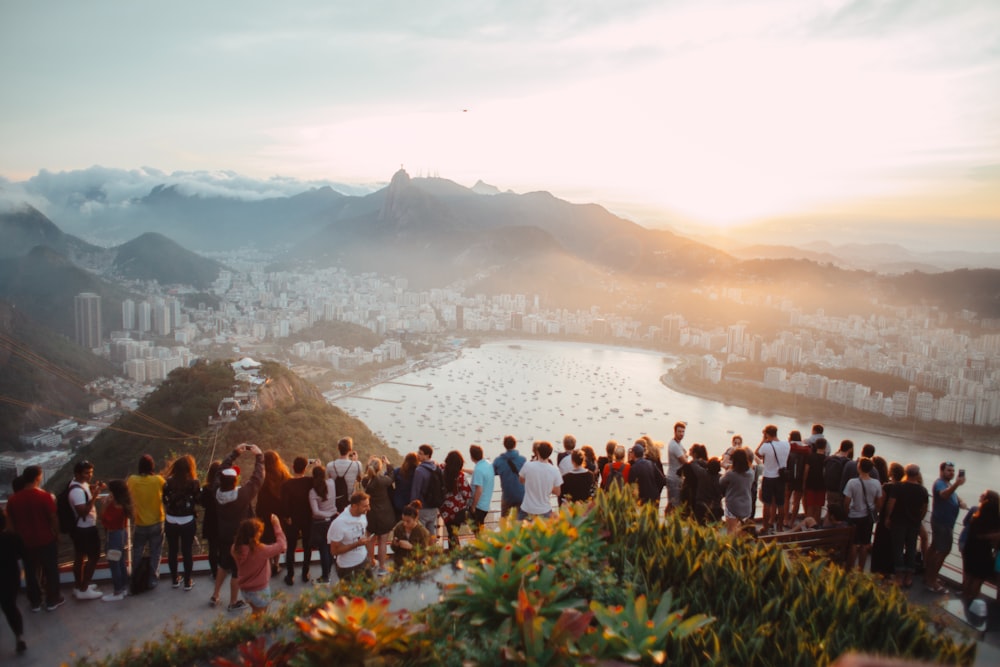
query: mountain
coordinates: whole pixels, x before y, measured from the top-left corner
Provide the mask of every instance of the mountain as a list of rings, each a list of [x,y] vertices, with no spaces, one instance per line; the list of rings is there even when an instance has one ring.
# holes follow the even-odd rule
[[[110,260],[110,253],[101,247],[90,244],[72,235],[65,233],[43,214],[32,206],[25,204],[13,209],[0,213],[0,236],[4,241],[0,248],[0,259],[24,256],[36,246],[44,246],[52,249],[68,258],[75,264],[97,270],[107,266]]]
[[[112,427],[101,432],[78,456],[92,461],[101,479],[126,476],[134,472],[139,456],[150,453],[160,467],[179,455],[191,453],[195,458],[199,476],[203,477],[212,460],[222,458],[241,442],[255,442],[262,450],[275,449],[289,466],[295,456],[332,460],[335,443],[343,436],[351,436],[364,462],[371,455],[384,455],[399,463],[400,455],[375,436],[363,423],[326,402],[318,388],[277,363],[263,361],[261,374],[269,380],[258,389],[258,409],[241,413],[236,421],[209,427],[208,417],[214,415],[221,398],[232,396],[234,389],[245,390],[236,380],[231,367],[227,362],[202,360],[187,368],[175,369],[159,387],[145,398],[137,409],[120,417]],[[246,471],[248,457],[237,462]]]
[[[20,309],[7,301],[0,300],[0,395],[4,400],[0,401],[0,449],[17,448],[19,432],[33,430],[52,423],[54,419],[70,416],[86,418],[89,402],[95,398],[84,391],[83,385],[99,376],[110,376],[114,373],[111,364],[34,321]]]
[[[222,265],[214,260],[204,258],[184,248],[159,233],[148,232],[114,249],[114,259],[112,265],[112,273],[117,277],[132,280],[155,280],[162,285],[180,284],[193,286],[199,289],[206,289],[218,278]]]
[[[593,204],[577,205],[556,198],[547,192],[481,194],[443,178],[412,178],[402,169],[394,175],[388,187],[334,213],[326,229],[291,249],[286,261],[347,265],[362,270],[386,266],[421,285],[438,286],[482,272],[496,276],[515,270],[544,275],[540,268],[557,264],[575,266],[588,276],[619,274],[643,279],[681,277],[694,279],[731,265],[733,260],[722,252],[662,230],[649,230]],[[577,290],[587,285],[575,283]]]

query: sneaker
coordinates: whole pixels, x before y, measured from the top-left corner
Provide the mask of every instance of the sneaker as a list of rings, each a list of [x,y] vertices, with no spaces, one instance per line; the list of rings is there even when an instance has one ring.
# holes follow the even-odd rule
[[[101,597],[102,601],[107,602],[111,602],[120,601],[125,598],[125,593],[118,593],[116,594],[106,594]]]
[[[75,588],[73,592],[75,598],[78,600],[88,600],[97,599],[103,597],[103,594],[98,590],[94,590],[88,589],[84,591],[81,591]]]
[[[375,571],[375,575],[378,577],[382,577],[386,576],[390,573],[387,569],[379,567]]]
[[[290,586],[294,585],[294,577],[292,576],[286,576],[284,579],[286,585]]]
[[[308,583],[312,580],[310,575],[308,573],[304,573],[301,575],[301,579],[302,583]]]
[[[172,584],[172,588],[180,588],[182,580],[180,576],[175,576],[173,579]]]
[[[41,612],[42,608],[42,604],[40,603],[31,607],[31,611],[35,613]]]
[[[91,583],[88,587],[88,590],[98,590],[98,588],[96,584]]]
[[[330,583],[330,578],[327,576],[321,576],[315,580],[315,583],[320,584],[326,584]]]
[[[210,598],[209,605],[211,607],[216,607],[218,606],[220,602],[219,598],[213,596]]]
[[[155,579],[150,579],[149,584],[149,589],[153,589],[157,587],[158,585],[158,579],[153,578]]]
[[[54,611],[65,603],[65,598],[61,596],[56,601],[49,603],[46,607],[46,611]]]
[[[187,592],[192,590],[194,586],[194,582],[192,580],[188,580],[184,582],[183,591]]]
[[[241,599],[236,602],[227,606],[227,611],[238,611],[247,608],[249,605],[243,600]]]

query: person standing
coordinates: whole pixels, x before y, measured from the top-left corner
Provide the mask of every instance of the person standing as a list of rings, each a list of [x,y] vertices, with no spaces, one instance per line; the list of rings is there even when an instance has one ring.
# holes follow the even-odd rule
[[[218,605],[221,587],[227,575],[231,577],[229,611],[235,611],[245,608],[248,604],[238,599],[239,585],[239,571],[231,551],[239,525],[244,519],[253,517],[253,503],[263,482],[264,474],[264,454],[256,444],[243,443],[236,446],[232,452],[224,459],[218,474],[213,482],[215,492],[217,525],[218,529],[217,537],[220,548],[220,563],[214,584],[213,594],[210,600],[212,606]],[[242,454],[249,452],[255,456],[254,468],[249,480],[239,487],[237,483],[239,472],[234,465],[235,460]]]
[[[310,548],[314,547],[319,551],[321,574],[316,583],[325,584],[330,582],[330,574],[333,562],[327,538],[329,528],[334,518],[338,514],[336,504],[336,493],[333,480],[327,477],[325,468],[321,466],[315,466],[312,471],[311,482],[311,487],[308,493],[308,500],[310,507],[311,519],[310,536],[311,534]]]
[[[632,449],[634,460],[630,467],[628,477],[628,484],[637,484],[638,498],[639,504],[651,504],[658,509],[659,500],[666,481],[661,465],[653,459],[655,448],[641,440],[637,440]]]
[[[74,577],[74,597],[78,600],[90,600],[102,598],[104,594],[91,583],[100,555],[100,537],[97,525],[97,515],[96,506],[97,494],[106,487],[102,482],[95,483],[92,490],[91,485],[95,467],[87,460],[77,462],[74,467],[74,479],[70,484],[69,501],[76,513],[76,521],[70,534],[74,549],[73,573]]]
[[[575,450],[577,442],[575,436],[568,434],[564,436],[562,441],[564,449],[557,455],[557,464],[561,474],[564,475],[570,472],[573,468],[571,458],[571,453]]]
[[[304,456],[298,456],[293,460],[292,477],[284,482],[280,492],[281,502],[288,526],[286,534],[287,548],[285,559],[285,583],[289,586],[294,585],[294,572],[296,545],[300,539],[303,549],[301,577],[303,583],[308,583],[312,552],[310,539],[312,518],[312,513],[309,501],[309,492],[312,487],[312,478],[305,475],[309,462]]]
[[[113,592],[102,597],[102,601],[107,602],[120,601],[128,595],[128,560],[129,526],[133,513],[132,503],[125,480],[115,479],[108,482],[109,494],[101,511],[100,520],[106,532],[106,557],[113,586]]]
[[[1000,542],[1000,496],[996,491],[988,490],[980,495],[979,504],[969,521],[969,529],[963,552],[963,600],[967,606],[979,596],[983,583],[996,575],[994,550]]]
[[[472,517],[477,529],[481,529],[489,512],[493,493],[495,480],[494,467],[484,456],[482,447],[474,443],[470,448],[470,457],[474,464],[472,482]]]
[[[731,467],[718,482],[725,499],[724,514],[728,534],[735,535],[742,530],[743,523],[752,516],[753,495],[752,488],[754,473],[750,468],[749,455],[745,448],[737,446],[731,454]]]
[[[13,532],[7,530],[7,521],[6,512],[0,507],[0,606],[15,637],[15,649],[17,654],[23,654],[27,648],[24,636],[24,619],[17,605],[17,596],[20,589],[21,569],[21,563],[26,561],[24,543],[20,536]]]
[[[941,462],[939,469],[939,478],[932,484],[931,541],[925,560],[924,584],[928,591],[940,594],[947,591],[938,581],[938,574],[945,559],[952,549],[954,527],[960,511],[968,508],[955,491],[966,482],[965,473],[956,476],[955,467],[951,461]]]
[[[367,513],[370,507],[370,498],[365,492],[356,492],[351,496],[347,510],[340,513],[330,526],[327,537],[330,553],[336,558],[336,568],[339,579],[345,581],[358,577],[369,577],[371,573],[368,552],[368,544],[372,537],[367,534]]]
[[[165,510],[165,519],[164,532],[168,550],[168,564],[173,588],[180,588],[182,581],[178,574],[177,558],[179,552],[183,560],[184,572],[183,582],[184,591],[190,591],[193,586],[193,545],[196,534],[196,522],[195,513],[201,491],[200,483],[196,477],[194,457],[189,454],[177,458],[171,466],[163,490],[163,502]]]
[[[346,436],[339,440],[337,445],[339,457],[329,462],[326,467],[327,478],[334,481],[335,485],[338,478],[342,478],[345,484],[346,494],[342,497],[336,498],[338,511],[343,511],[349,502],[349,498],[358,487],[358,481],[362,475],[361,463],[357,459],[357,454],[353,449],[353,439]]]
[[[44,589],[44,603],[47,611],[54,611],[66,602],[59,592],[58,552],[59,525],[55,497],[42,488],[43,472],[41,467],[33,465],[26,467],[22,474],[23,488],[8,498],[7,511],[9,527],[24,541],[25,551],[24,562],[27,598],[32,611],[37,612],[42,610]]]
[[[686,432],[686,422],[677,422],[674,426],[674,436],[667,445],[667,468],[665,477],[668,500],[668,504],[666,508],[667,513],[673,512],[681,503],[681,481],[680,471],[682,467],[690,462],[682,444],[681,444]]]
[[[516,448],[517,442],[513,435],[506,435],[503,440],[504,452],[494,460],[493,467],[495,474],[500,477],[501,491],[501,517],[507,517],[511,509],[519,510],[524,494],[524,486],[519,477],[520,471],[526,462],[525,457],[518,452]]]
[[[386,457],[370,456],[362,482],[363,489],[369,496],[370,509],[367,515],[369,532],[373,538],[369,542],[369,557],[372,561],[373,565],[377,565],[376,573],[380,576],[387,574],[388,546],[390,535],[395,524],[395,516],[391,498],[393,489],[392,466]]]
[[[444,492],[443,483],[439,481],[442,476],[437,465],[433,460],[433,448],[428,444],[422,444],[418,447],[417,456],[419,464],[414,472],[410,500],[421,500],[420,519],[432,536],[437,536],[437,523],[440,505],[443,500]],[[440,501],[434,497],[439,491],[441,495]],[[432,484],[441,488],[435,489],[430,488]]]
[[[446,455],[443,470],[445,493],[439,511],[446,530],[450,551],[460,547],[459,530],[466,522],[472,496],[472,491],[464,472],[464,459],[459,451],[453,450]]]
[[[859,571],[864,571],[868,555],[871,549],[871,542],[874,522],[882,503],[882,491],[880,482],[872,477],[873,465],[871,459],[862,457],[857,466],[858,476],[848,481],[844,489],[844,493],[848,506],[848,522],[855,526],[854,538],[849,550],[847,566],[848,571],[856,562]]]
[[[562,483],[560,499],[563,504],[578,502],[587,502],[593,497],[595,475],[584,466],[585,458],[582,451],[574,450],[570,455],[573,466],[571,471],[562,475]]]
[[[762,440],[755,451],[755,455],[763,460],[764,470],[760,493],[761,500],[763,504],[763,519],[762,530],[765,535],[783,523],[782,510],[784,499],[784,482],[780,473],[781,469],[785,468],[790,451],[790,446],[788,442],[779,440],[777,434],[777,426],[770,424],[765,427],[762,433]]]
[[[551,496],[560,494],[563,480],[558,468],[549,461],[553,448],[550,442],[542,441],[535,444],[537,459],[525,463],[519,474],[519,478],[525,489],[525,493],[518,515],[519,521],[537,516],[547,518],[552,515]]]
[[[158,574],[161,556],[163,539],[163,523],[166,516],[161,495],[166,481],[161,475],[155,473],[155,463],[151,455],[145,453],[138,462],[138,474],[129,476],[127,480],[128,489],[132,498],[135,515],[132,546],[132,567],[137,567],[147,545],[150,553],[149,588],[154,588],[158,583]]]
[[[902,483],[894,487],[886,505],[887,516],[883,524],[890,530],[894,559],[894,570],[899,584],[907,588],[911,586],[916,565],[916,545],[922,521],[928,506],[928,494],[921,481],[921,473],[918,465],[912,463],[905,466],[905,476]]]

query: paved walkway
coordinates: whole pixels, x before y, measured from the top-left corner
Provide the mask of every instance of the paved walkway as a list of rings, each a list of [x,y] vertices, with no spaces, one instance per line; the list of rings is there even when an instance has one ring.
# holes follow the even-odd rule
[[[231,618],[249,611],[227,612],[224,604],[216,609],[208,605],[212,584],[207,574],[196,575],[194,589],[189,592],[171,588],[165,576],[155,590],[115,603],[74,600],[70,586],[63,586],[66,603],[56,611],[31,613],[24,595],[19,596],[19,605],[25,616],[28,651],[20,656],[15,656],[13,639],[5,623],[0,630],[0,664],[22,667],[37,666],[50,667],[64,663],[72,664],[79,657],[105,658],[135,644],[162,639],[165,630],[195,631],[209,627],[220,618]],[[1000,604],[990,604],[989,630],[979,643],[976,665],[984,667],[1000,665]],[[436,583],[428,586],[405,585],[394,598],[395,606],[414,609],[437,599]],[[907,593],[911,601],[936,609],[935,613],[943,618],[948,617],[940,604],[955,595],[941,596],[929,593],[918,583]],[[272,590],[283,600],[315,586],[297,581],[291,588],[279,577],[272,578]],[[109,582],[99,582],[106,591],[109,587]],[[955,624],[961,623],[956,619],[948,619]]]

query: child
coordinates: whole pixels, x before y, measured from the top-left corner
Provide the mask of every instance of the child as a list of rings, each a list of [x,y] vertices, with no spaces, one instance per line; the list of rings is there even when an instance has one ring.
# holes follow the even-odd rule
[[[433,543],[433,538],[427,530],[419,520],[419,511],[422,506],[420,500],[414,500],[402,509],[402,520],[393,528],[391,542],[394,563],[397,569],[407,560],[413,559],[418,548],[423,549],[429,548]]]
[[[272,544],[261,544],[260,539],[264,529],[263,523],[257,518],[244,519],[239,526],[231,550],[239,575],[239,585],[242,596],[250,605],[253,617],[265,613],[271,598],[270,582],[271,574],[271,559],[286,550],[286,538],[282,530],[280,520],[275,514],[271,514],[270,520],[277,541]]]

